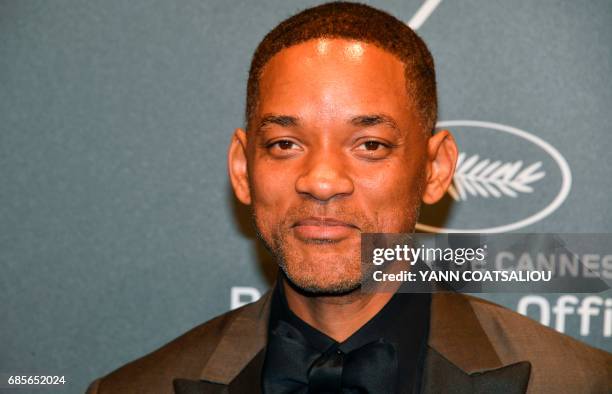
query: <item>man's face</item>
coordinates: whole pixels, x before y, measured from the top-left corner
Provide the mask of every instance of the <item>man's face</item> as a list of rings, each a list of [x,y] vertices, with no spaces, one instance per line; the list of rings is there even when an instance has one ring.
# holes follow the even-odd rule
[[[393,55],[371,44],[341,39],[318,39],[284,49],[273,57],[264,68],[260,81],[259,103],[247,133],[238,130],[236,134],[246,152],[245,166],[248,192],[237,194],[243,202],[252,204],[256,227],[262,239],[273,252],[290,281],[299,288],[313,293],[344,293],[356,289],[360,282],[360,232],[396,233],[413,231],[426,177],[428,135],[407,93],[403,63]],[[230,156],[230,174],[234,164]]]

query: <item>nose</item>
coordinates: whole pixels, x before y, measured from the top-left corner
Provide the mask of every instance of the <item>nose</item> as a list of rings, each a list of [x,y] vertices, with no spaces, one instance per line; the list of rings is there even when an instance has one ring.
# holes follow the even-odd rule
[[[335,152],[324,152],[319,154],[310,156],[306,161],[304,171],[300,177],[296,180],[296,191],[300,194],[305,195],[320,201],[327,201],[340,196],[346,196],[352,194],[354,190],[354,185],[347,173],[347,165],[342,159],[341,153]]]

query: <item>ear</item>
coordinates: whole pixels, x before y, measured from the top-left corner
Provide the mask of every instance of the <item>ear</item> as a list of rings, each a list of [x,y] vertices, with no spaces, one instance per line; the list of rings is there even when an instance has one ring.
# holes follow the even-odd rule
[[[425,204],[433,204],[440,200],[450,185],[453,177],[458,156],[458,151],[456,143],[454,139],[448,130],[440,130],[428,139],[427,155],[428,155],[426,167],[426,182],[422,199]]]
[[[248,175],[247,146],[247,137],[246,133],[243,129],[237,128],[234,133],[228,150],[228,170],[230,179],[235,195],[239,201],[246,205],[251,205],[251,198]]]

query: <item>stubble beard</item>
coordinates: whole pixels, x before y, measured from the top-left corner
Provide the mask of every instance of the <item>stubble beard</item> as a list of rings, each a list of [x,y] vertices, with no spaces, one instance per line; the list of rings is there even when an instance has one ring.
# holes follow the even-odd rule
[[[328,253],[315,264],[302,254],[287,249],[286,233],[282,235],[274,241],[275,247],[273,252],[279,266],[291,285],[295,288],[306,294],[319,296],[328,295],[345,295],[358,290],[361,286],[360,253],[352,251],[346,254],[336,254]],[[332,242],[322,241],[312,241],[313,247],[325,248],[331,246]],[[322,272],[318,268],[323,264],[327,269]],[[336,279],[329,281],[330,276]],[[323,279],[322,275],[330,275]]]
[[[259,224],[255,210],[251,209],[252,221],[258,237],[274,258],[291,286],[305,295],[320,296],[341,296],[350,294],[360,289],[362,285],[362,280],[371,276],[371,272],[362,273],[361,250],[360,244],[345,253],[326,253],[315,263],[307,256],[298,251],[299,248],[292,248],[290,243],[298,241],[290,235],[292,221],[288,218],[280,223],[271,231],[266,231],[270,236],[265,236]],[[420,202],[413,202],[406,210],[408,222],[404,231],[412,233],[420,210]],[[380,232],[379,228],[362,215],[356,213],[352,213],[353,218],[357,216],[361,232],[368,233]],[[309,242],[313,248],[333,248],[338,242],[326,240],[313,240]],[[372,272],[376,267],[370,264],[364,266]],[[340,217],[348,217],[346,213]],[[347,239],[339,242],[348,242]]]
[[[287,220],[277,225],[274,231],[270,231],[268,237],[264,235],[254,211],[252,211],[252,219],[258,237],[274,258],[285,277],[293,288],[304,294],[316,296],[333,295],[345,295],[353,292],[361,288],[360,247],[354,248],[347,253],[324,253],[317,261],[315,265],[310,258],[293,247],[292,242],[300,242],[290,235],[291,230]],[[312,248],[331,249],[340,242],[347,242],[347,240],[337,242],[328,240],[312,240],[307,242]]]

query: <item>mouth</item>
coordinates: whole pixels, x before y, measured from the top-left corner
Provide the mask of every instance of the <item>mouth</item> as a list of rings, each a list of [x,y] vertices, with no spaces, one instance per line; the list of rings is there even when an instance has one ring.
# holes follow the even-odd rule
[[[349,237],[359,231],[359,228],[354,224],[329,217],[310,217],[297,221],[292,227],[295,237],[305,242],[336,242]]]

